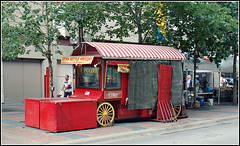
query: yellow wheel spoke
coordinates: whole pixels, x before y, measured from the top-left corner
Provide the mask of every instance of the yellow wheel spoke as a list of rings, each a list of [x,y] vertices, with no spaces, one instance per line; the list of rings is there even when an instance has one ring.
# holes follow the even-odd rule
[[[98,119],[99,122],[102,123],[103,119],[104,118],[102,118]]]
[[[171,111],[174,118],[178,117],[180,115],[181,111],[181,106],[177,107],[175,107],[171,108]],[[174,113],[175,111],[175,115]]]
[[[103,111],[98,111],[99,114],[102,114]]]
[[[101,114],[97,114],[97,117],[103,117],[103,115]]]
[[[108,116],[108,118],[111,122],[112,118],[112,117]]]
[[[103,111],[103,107],[101,105],[99,108],[100,111]]]
[[[103,112],[103,110],[99,108],[98,111],[99,114]]]
[[[107,111],[113,110],[112,109],[112,107],[110,105],[107,109]]]
[[[103,117],[102,116],[100,120],[100,117],[98,121],[101,122],[103,121]]]
[[[111,108],[111,111],[107,111],[108,113],[112,113],[113,112]]]
[[[106,124],[106,120],[104,120],[103,122],[104,126]]]
[[[112,109],[113,108],[109,107],[105,110],[108,112],[112,110]]]
[[[181,106],[177,107],[174,107],[174,112],[175,110],[176,117],[178,117],[181,111]]]
[[[105,109],[107,109],[108,105],[106,104],[104,104]]]
[[[99,120],[103,118],[104,117],[100,116],[97,118]]]

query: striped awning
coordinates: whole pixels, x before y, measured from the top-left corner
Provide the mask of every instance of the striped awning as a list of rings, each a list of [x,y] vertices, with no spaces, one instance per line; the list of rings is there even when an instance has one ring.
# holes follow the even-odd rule
[[[134,44],[111,43],[95,42],[84,42],[87,44],[97,49],[97,50],[103,58],[108,58],[112,59],[116,58],[123,59],[157,59],[176,60],[184,60],[186,59],[184,55],[179,51],[176,49],[172,47],[162,46],[146,45]]]

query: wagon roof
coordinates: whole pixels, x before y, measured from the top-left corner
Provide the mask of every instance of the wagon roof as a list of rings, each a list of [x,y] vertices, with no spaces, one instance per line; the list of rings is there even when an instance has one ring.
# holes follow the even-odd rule
[[[95,52],[96,56],[99,56],[106,59],[133,59],[154,60],[184,60],[186,59],[184,55],[179,51],[176,49],[172,47],[164,46],[144,45],[138,44],[132,44],[114,43],[94,42],[83,42],[86,43],[85,48],[85,55],[89,54],[88,50],[92,50],[89,52],[94,52],[92,48],[96,49]],[[72,56],[75,56],[84,55],[84,54],[79,53],[81,48],[80,47],[73,51]],[[84,47],[81,49],[84,50]]]

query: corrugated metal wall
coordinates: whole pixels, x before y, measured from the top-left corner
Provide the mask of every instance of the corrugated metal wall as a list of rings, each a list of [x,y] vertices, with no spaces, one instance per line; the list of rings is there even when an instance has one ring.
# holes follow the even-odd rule
[[[3,60],[3,74],[4,98],[4,102],[5,104],[9,104],[24,103],[24,99],[27,98],[39,98],[43,96],[42,93],[42,77],[41,64],[42,60],[36,59],[18,59],[14,61],[9,61]]]

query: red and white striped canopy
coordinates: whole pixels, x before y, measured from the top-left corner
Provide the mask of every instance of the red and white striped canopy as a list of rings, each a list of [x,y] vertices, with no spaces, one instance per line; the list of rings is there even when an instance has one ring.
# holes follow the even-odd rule
[[[129,44],[113,43],[93,42],[84,42],[86,43],[97,49],[97,50],[103,58],[110,58],[129,59],[158,59],[177,60],[184,60],[186,59],[184,55],[179,51],[176,49],[172,47],[162,46],[146,45],[134,44]]]

